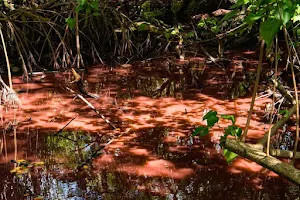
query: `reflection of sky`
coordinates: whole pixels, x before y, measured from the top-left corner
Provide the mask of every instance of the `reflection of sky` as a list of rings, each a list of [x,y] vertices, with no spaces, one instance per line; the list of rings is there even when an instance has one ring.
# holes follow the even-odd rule
[[[58,180],[54,178],[50,175],[43,175],[41,181],[41,190],[45,199],[49,199],[50,200],[54,199],[69,200],[82,200],[87,199],[82,196],[85,194],[85,191],[81,190],[79,187],[77,182],[64,182],[60,180]],[[96,197],[97,200],[101,197]]]

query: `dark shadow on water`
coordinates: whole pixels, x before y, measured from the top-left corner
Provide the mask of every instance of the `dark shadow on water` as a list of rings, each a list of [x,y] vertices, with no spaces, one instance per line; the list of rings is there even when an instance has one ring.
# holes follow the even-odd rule
[[[15,158],[13,132],[4,128],[13,117],[13,112],[4,112],[4,123],[1,129],[5,133],[7,158],[3,147],[0,163],[0,199],[31,199],[35,196],[42,196],[46,199],[235,199],[296,199],[300,192],[298,188],[273,174],[266,172],[259,166],[245,159],[238,159],[229,166],[224,159],[218,141],[223,129],[230,123],[223,121],[205,138],[190,137],[194,127],[205,123],[202,121],[203,111],[212,109],[225,114],[234,114],[237,118],[236,125],[244,127],[251,94],[247,82],[249,78],[242,77],[241,69],[230,66],[224,71],[214,66],[205,66],[202,59],[194,59],[193,62],[173,65],[160,61],[119,67],[112,71],[102,66],[92,68],[83,76],[89,81],[88,90],[101,95],[100,99],[88,99],[97,109],[123,131],[129,131],[105,148],[95,156],[95,151],[120,134],[120,131],[113,130],[79,99],[65,90],[65,86],[76,87],[70,84],[70,73],[47,75],[43,83],[36,79],[35,83],[21,85],[19,78],[15,78],[16,87],[25,91],[19,94],[23,104],[17,115],[19,121],[31,118],[30,122],[20,123],[17,129],[17,158],[33,162],[44,161],[45,165],[30,167],[28,173],[14,175],[9,172],[15,167],[9,161]],[[263,135],[267,126],[261,120],[261,108],[268,100],[260,100],[255,107],[257,111],[251,124],[250,139],[255,141]],[[52,135],[65,125],[73,116],[78,116],[59,137]]]

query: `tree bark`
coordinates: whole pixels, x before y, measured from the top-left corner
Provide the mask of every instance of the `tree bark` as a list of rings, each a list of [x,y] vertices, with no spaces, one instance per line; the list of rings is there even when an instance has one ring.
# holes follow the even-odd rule
[[[291,165],[290,165],[279,160],[271,156],[267,156],[266,153],[251,147],[245,143],[243,142],[238,141],[234,139],[230,139],[228,138],[225,143],[225,148],[241,156],[257,163],[266,168],[271,170],[276,173],[286,178],[292,182],[297,184],[300,185],[300,170],[297,169]]]

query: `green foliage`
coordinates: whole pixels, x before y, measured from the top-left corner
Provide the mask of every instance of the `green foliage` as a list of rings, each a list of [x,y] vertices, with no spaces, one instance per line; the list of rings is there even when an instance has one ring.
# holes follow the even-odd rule
[[[225,128],[225,135],[228,135],[240,137],[242,133],[242,132],[241,128],[238,127],[234,125],[230,125],[232,126],[227,126],[229,127]]]
[[[219,121],[219,117],[217,117],[217,112],[215,111],[209,111],[203,118],[203,120],[207,120],[207,124],[208,128],[210,128],[214,126],[216,122],[217,123]]]
[[[76,12],[85,11],[86,13],[90,13],[93,12],[93,15],[99,15],[98,10],[99,12],[99,1],[95,0],[77,0],[77,4],[78,4],[76,8]]]
[[[250,0],[239,0],[236,2],[237,3],[232,6],[231,5],[231,9],[234,9],[240,7],[240,6],[248,4]]]
[[[207,125],[205,126],[200,126],[196,128],[192,134],[194,136],[201,136],[201,137],[206,135],[209,133],[209,129],[213,127],[219,120],[219,119],[218,115],[216,111],[209,111],[202,119],[207,121]],[[221,138],[220,143],[221,141],[221,146],[223,146],[228,136],[229,135],[233,136],[237,138],[241,137],[242,133],[242,129],[234,125],[236,121],[236,118],[232,115],[220,114],[221,118],[226,119],[231,121],[232,125],[229,125],[228,127],[224,129],[224,134]],[[232,162],[237,156],[238,155],[226,149],[224,149],[223,152],[225,158],[228,163]]]
[[[252,1],[248,0],[239,0],[230,8],[235,9],[232,13],[236,13],[237,16],[240,11],[242,11],[241,8],[243,5],[246,9],[246,13],[245,11],[246,16],[244,19],[244,23],[251,27],[256,23],[259,24],[259,32],[262,39],[266,41],[267,47],[271,47],[273,40],[277,33],[281,30],[283,26],[289,26],[293,22],[300,21],[300,15],[299,3],[295,4],[292,0],[285,0],[281,1],[269,0],[256,0]],[[227,19],[233,15],[229,13],[223,18]]]
[[[279,114],[284,115],[282,116],[287,117],[289,115],[289,111],[287,110],[279,110]]]
[[[65,18],[67,19],[65,20],[70,29],[73,30],[75,26],[75,19],[73,18],[67,17],[69,18]]]
[[[141,6],[141,16],[146,20],[150,22],[157,22],[158,18],[164,15],[165,12],[164,8],[152,8],[151,5],[151,1],[145,1]]]
[[[232,124],[235,124],[236,120],[234,116],[235,115],[229,115],[221,114],[221,117],[224,119],[231,120]]]
[[[229,151],[228,149],[224,149],[223,152],[225,158],[227,162],[227,163],[231,163],[238,155],[233,152]]]
[[[194,136],[199,135],[200,136],[204,136],[208,134],[209,132],[209,130],[207,126],[200,126],[196,128],[192,134]]]
[[[281,21],[275,18],[268,18],[265,22],[261,23],[260,28],[260,34],[261,36],[265,41],[269,48],[275,36],[278,32],[280,28],[281,24]]]

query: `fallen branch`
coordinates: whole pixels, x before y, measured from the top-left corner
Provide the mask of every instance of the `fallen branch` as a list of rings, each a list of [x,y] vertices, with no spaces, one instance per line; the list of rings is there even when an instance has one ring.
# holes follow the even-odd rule
[[[277,90],[285,97],[286,97],[289,102],[294,105],[295,104],[296,104],[294,97],[290,94],[290,92],[285,89],[280,82],[274,79],[270,80],[274,83],[272,84],[275,84]]]
[[[115,126],[103,115],[89,102],[81,95],[77,93],[68,87],[66,87],[66,89],[73,93],[74,93],[83,101],[95,112],[108,124],[114,129],[117,130],[115,129],[119,129]]]
[[[72,73],[75,78],[71,83],[77,83],[78,88],[79,92],[87,96],[94,98],[98,98],[100,97],[96,94],[90,93],[85,89],[84,82],[83,78],[78,74],[74,68],[70,69],[72,70]]]
[[[70,120],[67,124],[54,134],[53,136],[56,136],[62,132],[72,121],[76,119],[78,115],[75,116],[75,117]]]
[[[300,170],[297,169],[291,165],[290,165],[279,160],[271,156],[267,156],[266,153],[251,147],[245,143],[234,139],[231,139],[227,138],[224,147],[229,150],[239,155],[257,163],[264,167],[273,171],[278,174],[299,185],[300,185]]]
[[[293,151],[284,150],[276,149],[270,149],[270,155],[275,157],[276,155],[276,157],[287,158],[293,158]],[[300,159],[300,152],[296,152],[295,159]]]

